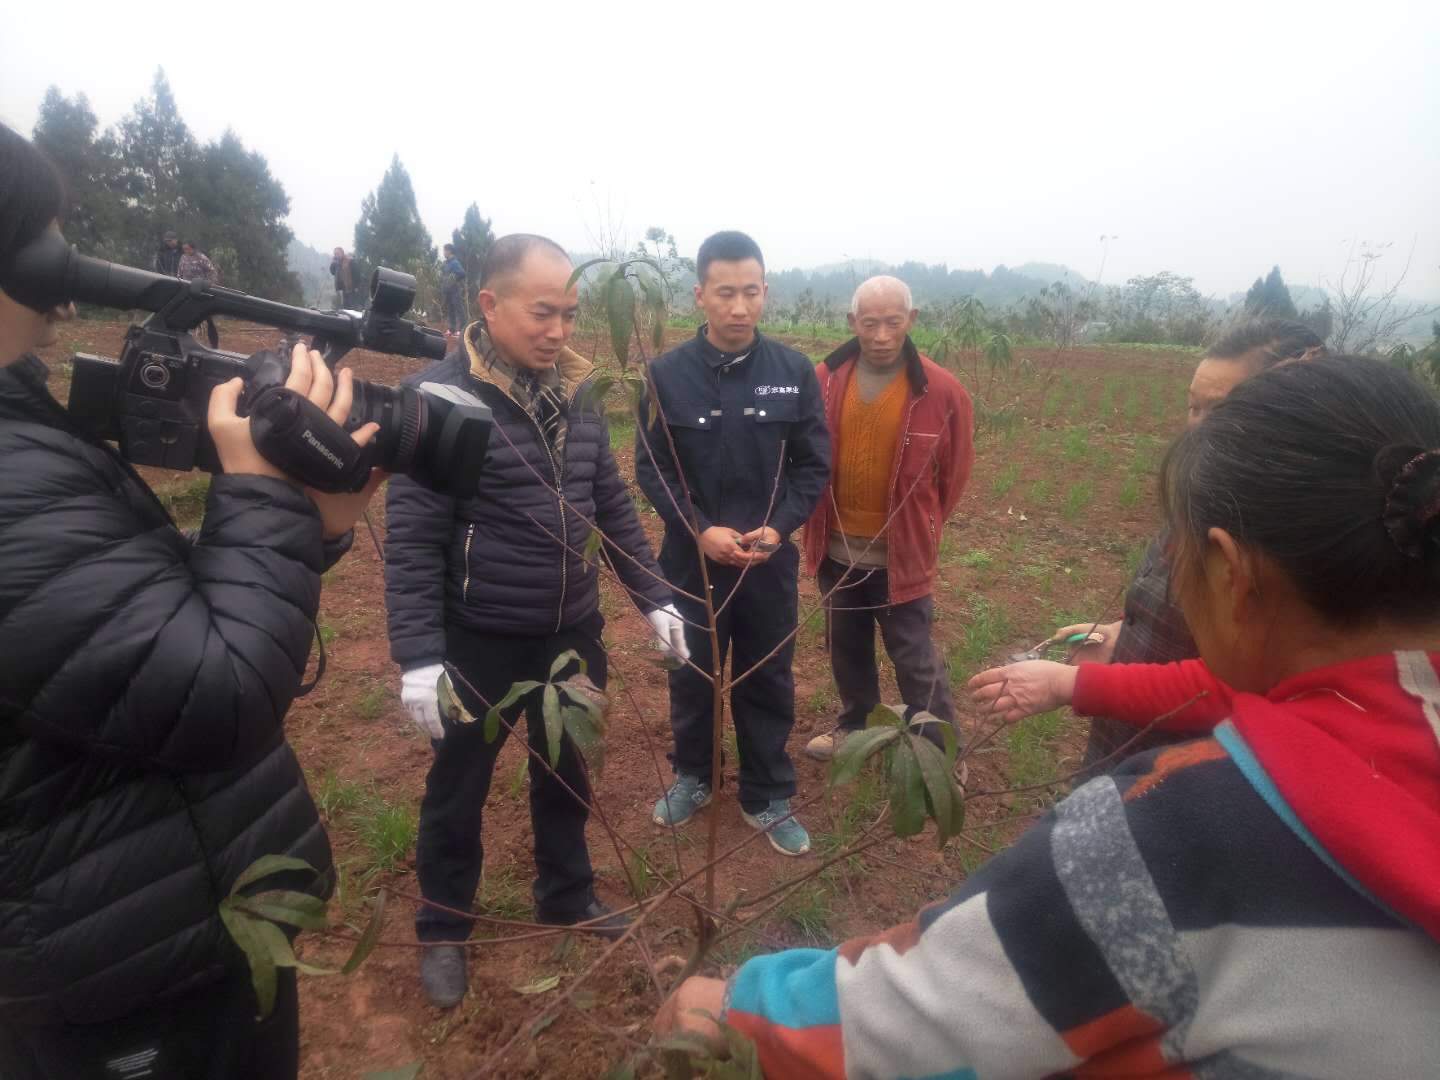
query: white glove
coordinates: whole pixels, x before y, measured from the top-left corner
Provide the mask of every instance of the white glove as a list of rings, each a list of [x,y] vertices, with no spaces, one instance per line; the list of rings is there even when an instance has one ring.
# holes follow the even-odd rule
[[[404,671],[402,678],[401,700],[416,726],[422,733],[436,740],[443,739],[444,733],[440,717],[438,695],[438,682],[444,671],[444,664],[433,664]]]
[[[646,617],[656,634],[656,648],[683,661],[691,657],[685,641],[684,624],[673,603],[648,613]]]

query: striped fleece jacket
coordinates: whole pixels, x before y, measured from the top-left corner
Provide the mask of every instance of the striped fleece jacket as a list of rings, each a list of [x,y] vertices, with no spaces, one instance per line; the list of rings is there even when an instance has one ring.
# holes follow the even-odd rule
[[[1285,680],[1264,697],[1230,691],[1213,682],[1209,736],[1142,754],[1080,788],[947,900],[923,910],[914,921],[828,951],[793,950],[754,959],[739,968],[726,990],[725,1019],[755,1040],[769,1078],[1144,1078],[1419,1078],[1440,1075],[1440,689],[1435,654],[1415,652],[1370,657]],[[1108,713],[1123,679],[1153,703],[1181,704],[1209,674],[1191,666],[1109,665]]]

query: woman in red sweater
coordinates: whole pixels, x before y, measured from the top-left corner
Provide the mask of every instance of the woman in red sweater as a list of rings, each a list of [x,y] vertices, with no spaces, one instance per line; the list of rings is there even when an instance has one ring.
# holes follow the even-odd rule
[[[830,950],[789,950],[748,960],[729,980],[687,979],[657,1018],[656,1029],[717,1038],[716,1017],[753,1038],[767,1077],[960,1077],[1014,1080],[1052,1076],[1394,1078],[1433,1076],[1440,1057],[1440,910],[1440,400],[1411,376],[1375,360],[1337,358],[1281,367],[1246,382],[1172,448],[1161,478],[1174,590],[1204,661],[1162,667],[1022,666],[980,677],[979,693],[1008,718],[1051,705],[1068,690],[1114,713],[1207,732],[1197,739],[1141,753],[1075,790],[1016,842],[911,922]]]

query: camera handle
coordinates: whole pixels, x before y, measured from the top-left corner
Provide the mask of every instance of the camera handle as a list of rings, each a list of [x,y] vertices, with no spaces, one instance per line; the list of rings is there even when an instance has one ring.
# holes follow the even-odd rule
[[[283,386],[272,385],[260,391],[249,405],[251,434],[259,453],[288,476],[308,486],[327,493],[356,492],[363,488],[369,476],[372,456],[368,447],[357,446],[351,435],[306,397]]]

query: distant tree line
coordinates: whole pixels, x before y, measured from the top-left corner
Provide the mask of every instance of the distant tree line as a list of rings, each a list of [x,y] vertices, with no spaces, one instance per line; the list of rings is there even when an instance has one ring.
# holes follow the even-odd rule
[[[163,72],[157,73],[151,90],[117,126],[102,131],[84,93],[68,99],[53,85],[46,93],[33,134],[34,142],[54,160],[70,187],[64,228],[68,239],[86,253],[150,269],[165,231],[174,231],[209,255],[225,285],[289,302],[300,301],[300,284],[287,265],[286,248],[293,234],[285,222],[291,205],[281,182],[271,175],[266,159],[228,129],[217,141],[199,143],[185,125]]]
[[[209,256],[226,286],[291,303],[329,303],[329,290],[304,287],[290,260],[293,231],[287,226],[290,198],[261,153],[248,149],[232,129],[211,143],[197,141],[181,116],[164,71],[157,71],[151,89],[117,125],[102,131],[85,93],[69,99],[54,85],[46,92],[33,133],[34,143],[51,157],[68,183],[65,235],[85,253],[143,268],[151,268],[165,233],[171,230]],[[419,215],[411,178],[396,156],[375,190],[364,198],[354,232],[353,252],[366,276],[372,266],[383,265],[415,273],[420,286],[416,310],[438,315],[438,251]],[[473,283],[495,234],[473,202],[450,238]],[[307,282],[314,282],[316,254],[302,257]]]

